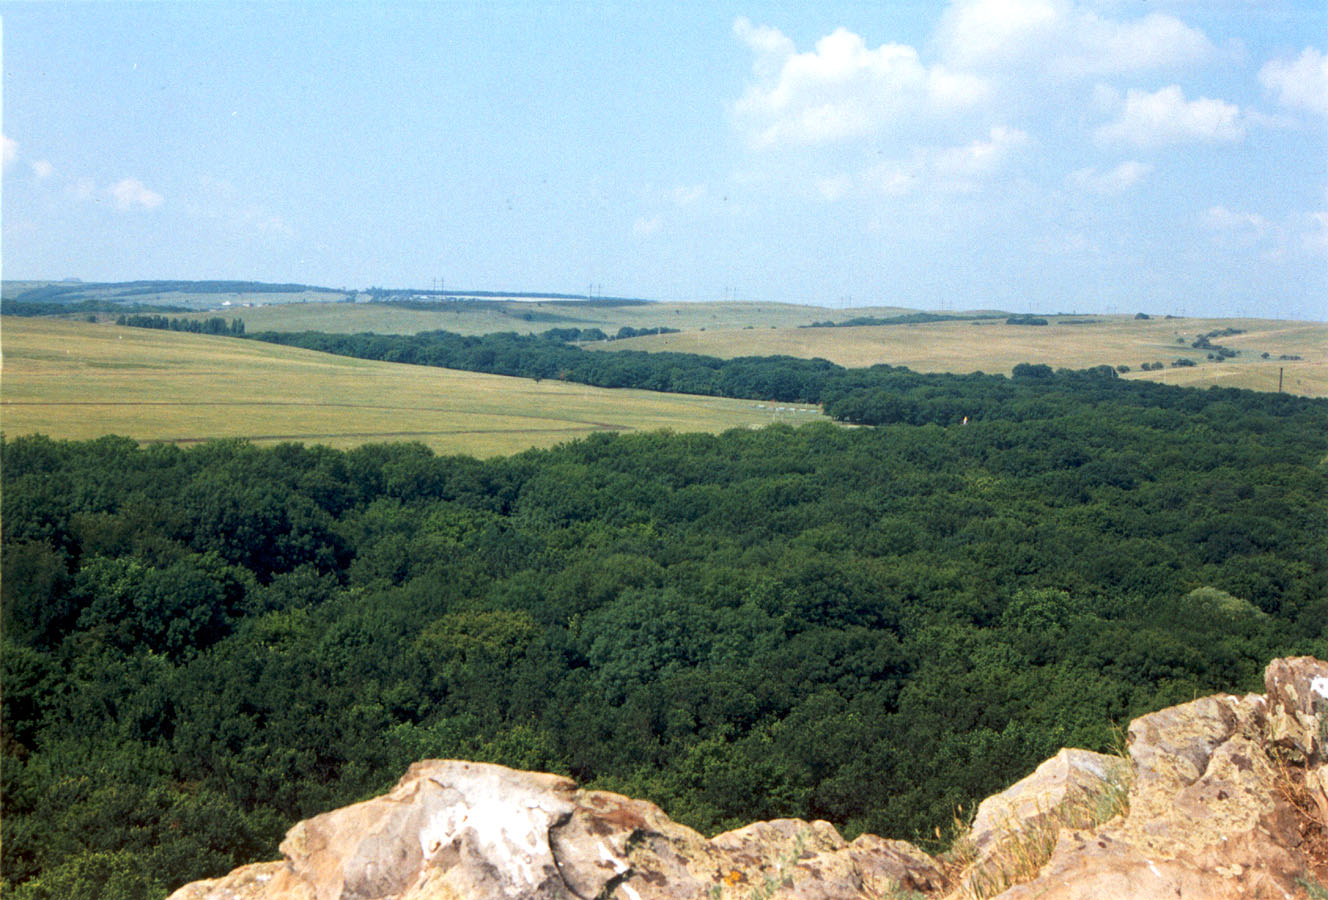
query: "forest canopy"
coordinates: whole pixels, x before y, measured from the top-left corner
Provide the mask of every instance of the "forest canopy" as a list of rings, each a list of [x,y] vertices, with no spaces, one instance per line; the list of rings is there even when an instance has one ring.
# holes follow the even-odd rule
[[[856,427],[816,425],[706,434],[609,435],[494,460],[438,456],[418,444],[372,445],[345,452],[324,447],[213,442],[189,450],[110,437],[84,442],[0,438],[3,485],[3,894],[16,898],[159,898],[179,884],[273,855],[283,831],[298,819],[383,791],[416,758],[459,757],[556,772],[659,802],[673,817],[708,832],[778,815],[828,819],[847,830],[927,840],[964,805],[1005,786],[1064,745],[1106,750],[1129,717],[1211,691],[1254,689],[1269,657],[1328,651],[1328,402],[1240,391],[1183,389],[1029,365],[1011,377],[924,375],[887,367],[851,371],[820,361],[585,352],[552,339],[353,336],[387,354],[474,354],[475,366],[548,366],[545,375],[687,382],[773,399],[815,402]]]

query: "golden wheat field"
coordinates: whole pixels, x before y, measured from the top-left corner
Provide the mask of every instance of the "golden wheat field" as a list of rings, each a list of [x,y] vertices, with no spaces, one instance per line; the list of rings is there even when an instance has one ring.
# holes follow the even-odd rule
[[[1140,321],[1130,316],[1050,317],[1047,326],[1015,326],[998,319],[861,327],[689,331],[586,346],[609,351],[618,349],[667,350],[725,357],[778,354],[824,358],[852,368],[885,363],[927,372],[967,372],[1009,373],[1015,365],[1026,362],[1069,368],[1084,368],[1098,365],[1129,366],[1127,376],[1195,386],[1218,385],[1276,392],[1280,368],[1283,372],[1283,390],[1307,396],[1328,396],[1328,323],[1251,319],[1154,318]],[[1230,328],[1240,329],[1244,333],[1211,338],[1212,342],[1240,351],[1240,356],[1220,362],[1208,361],[1205,351],[1189,346],[1198,335]],[[1198,365],[1171,369],[1171,362],[1186,357]],[[1164,363],[1162,370],[1144,372],[1139,369],[1142,363]],[[1298,360],[1279,360],[1282,355],[1302,357]]]
[[[600,431],[674,430],[715,432],[736,427],[754,427],[781,421],[798,423],[822,418],[815,410],[770,409],[758,402],[610,389],[361,360],[231,338],[129,328],[64,320],[0,318],[0,427],[8,438],[36,432],[57,438],[84,439],[115,432],[145,442],[191,443],[219,437],[241,437],[260,443],[295,441],[345,447],[381,441],[417,440],[440,452],[488,456],[553,445]]]

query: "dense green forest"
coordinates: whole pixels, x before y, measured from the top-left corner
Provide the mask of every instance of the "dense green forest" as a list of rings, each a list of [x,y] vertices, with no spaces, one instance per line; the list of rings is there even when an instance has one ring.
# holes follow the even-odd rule
[[[1013,377],[921,375],[900,369],[845,370],[822,361],[736,360],[582,352],[552,339],[435,339],[489,363],[606,366],[607,377],[717,386],[770,399],[815,401],[856,427],[821,425],[723,433],[610,435],[494,460],[436,456],[418,444],[376,445],[354,450],[216,442],[188,450],[112,437],[77,444],[36,437],[3,440],[3,894],[16,900],[137,900],[275,853],[277,840],[295,820],[383,791],[417,758],[460,757],[554,771],[661,803],[672,816],[708,832],[777,815],[826,818],[846,829],[927,840],[964,805],[1003,787],[1064,745],[1108,749],[1117,727],[1136,714],[1217,690],[1256,690],[1262,666],[1274,655],[1328,652],[1328,402],[1240,391],[1183,389],[1026,364]]]

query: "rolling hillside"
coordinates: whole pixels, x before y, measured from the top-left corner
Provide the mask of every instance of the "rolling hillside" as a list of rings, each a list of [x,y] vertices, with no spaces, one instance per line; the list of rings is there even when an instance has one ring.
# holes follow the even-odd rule
[[[85,439],[116,432],[143,441],[190,443],[217,437],[243,437],[258,443],[301,441],[348,447],[371,442],[403,440],[422,441],[437,452],[489,456],[556,444],[599,431],[673,430],[718,432],[730,428],[821,418],[812,411],[780,411],[752,402],[635,391],[621,391],[353,359],[234,339],[55,320],[3,319],[3,390],[0,396],[4,432],[9,438],[36,432],[58,438]]]

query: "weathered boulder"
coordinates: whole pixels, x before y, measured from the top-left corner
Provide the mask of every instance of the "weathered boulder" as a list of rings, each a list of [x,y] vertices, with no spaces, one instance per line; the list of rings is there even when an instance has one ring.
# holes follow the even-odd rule
[[[435,760],[414,764],[391,793],[298,823],[281,843],[284,861],[244,867],[221,879],[184,886],[170,900],[592,900],[649,900],[770,896],[816,900],[881,894],[894,888],[939,889],[945,881],[934,860],[910,844],[867,836],[849,844],[830,824],[789,819],[758,823],[708,839],[672,821],[653,804],[602,791],[581,791],[567,778],[463,761]]]
[[[1104,818],[1101,810],[1108,809],[1117,793],[1123,793],[1130,776],[1128,763],[1121,758],[1079,749],[1066,748],[1043,763],[1030,775],[1000,793],[987,798],[979,804],[968,837],[979,857],[986,855],[1011,834],[1039,829],[1046,823],[1069,824],[1091,824],[1090,820]]]
[[[785,819],[756,823],[708,839],[670,819],[655,805],[608,792],[581,790],[568,778],[461,761],[433,760],[414,764],[391,793],[298,823],[280,846],[284,860],[241,867],[223,878],[186,885],[169,900],[750,900],[836,900],[924,896],[1010,900],[1150,900],[1177,896],[1195,900],[1285,900],[1307,896],[1306,885],[1328,881],[1328,662],[1301,658],[1275,661],[1266,671],[1266,695],[1207,697],[1141,717],[1129,727],[1128,759],[1065,749],[1026,778],[980,805],[967,840],[940,862],[908,843],[864,835],[849,843],[828,823]]]

